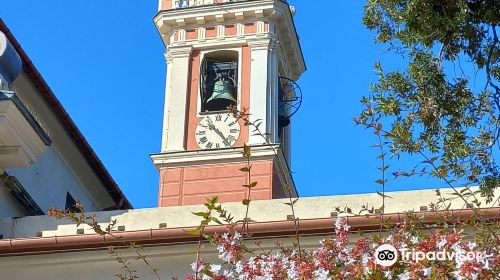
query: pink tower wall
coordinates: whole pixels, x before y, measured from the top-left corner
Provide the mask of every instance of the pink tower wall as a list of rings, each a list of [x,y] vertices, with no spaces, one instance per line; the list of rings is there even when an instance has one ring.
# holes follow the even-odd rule
[[[159,207],[202,204],[209,198],[218,196],[220,202],[234,202],[241,201],[247,197],[247,189],[241,185],[248,184],[247,173],[238,170],[246,166],[244,162],[183,167],[160,170]],[[256,200],[261,200],[285,197],[281,187],[281,183],[275,173],[273,172],[274,164],[272,160],[252,162],[251,178],[252,182],[257,182],[257,186],[251,191],[251,199]]]
[[[238,170],[246,166],[243,158],[238,162],[234,162],[222,164],[218,163],[206,163],[160,170],[159,196],[158,203],[159,207],[202,204],[206,202],[208,198],[218,196],[220,202],[234,202],[241,201],[248,196],[247,189],[241,185],[248,184],[247,173]],[[201,119],[198,115],[199,81],[199,72],[201,55],[199,50],[194,50],[191,56],[189,64],[190,74],[188,81],[187,102],[187,115],[185,149],[191,151],[200,149],[196,143],[195,134],[196,127]],[[273,159],[252,162],[252,176],[251,180],[259,184],[251,191],[251,200],[257,200],[281,198],[286,197],[281,187],[282,183],[276,173]],[[251,111],[250,102],[251,50],[245,44],[241,49],[241,110],[246,109]],[[240,120],[241,134],[234,147],[242,147],[248,140],[250,131],[244,124],[244,120]],[[189,28],[186,32],[186,40],[195,40],[198,36],[198,30]],[[206,38],[217,37],[217,32],[215,27],[206,27]],[[245,33],[255,33],[257,29],[255,23],[246,23],[245,28]],[[236,36],[236,27],[232,25],[227,25],[225,31],[227,36]],[[172,8],[172,1],[165,0],[160,7],[164,10]],[[177,30],[174,34],[174,40],[178,40]],[[266,22],[265,29],[269,26]]]
[[[172,8],[172,0],[163,0],[161,6],[161,10],[167,10]]]

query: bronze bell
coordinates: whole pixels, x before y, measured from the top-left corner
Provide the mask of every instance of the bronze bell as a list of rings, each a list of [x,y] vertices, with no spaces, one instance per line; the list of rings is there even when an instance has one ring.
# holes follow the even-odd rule
[[[232,105],[236,104],[236,100],[234,96],[234,88],[231,82],[225,79],[221,78],[216,81],[214,85],[213,91],[211,96],[206,102],[205,109],[209,111],[218,111],[225,110]]]

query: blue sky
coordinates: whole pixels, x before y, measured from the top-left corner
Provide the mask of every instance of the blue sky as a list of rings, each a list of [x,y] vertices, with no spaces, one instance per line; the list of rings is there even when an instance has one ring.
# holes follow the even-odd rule
[[[157,1],[101,1],[95,0],[65,1],[61,0],[39,1],[3,0],[0,14],[126,195],[136,208],[155,207],[157,202],[158,175],[148,155],[160,150],[165,70],[164,47],[151,19],[156,13]],[[376,79],[373,69],[374,63],[379,60],[394,67],[400,66],[397,58],[386,54],[385,47],[373,44],[373,33],[365,29],[361,22],[364,1],[321,1],[291,0],[298,10],[295,19],[308,69],[299,82],[303,92],[303,106],[293,119],[293,144],[292,167],[300,196],[310,196],[376,192],[378,187],[374,182],[380,175],[377,170],[377,151],[370,146],[377,141],[372,133],[354,125],[352,119],[361,111],[360,98],[369,93],[368,85]],[[426,181],[389,181],[388,190],[400,190],[435,187]],[[408,161],[394,161],[390,164],[395,170],[400,166],[408,166]]]

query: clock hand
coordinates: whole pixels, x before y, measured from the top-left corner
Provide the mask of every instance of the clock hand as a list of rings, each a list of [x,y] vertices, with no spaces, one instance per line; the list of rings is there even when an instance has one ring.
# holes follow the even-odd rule
[[[213,125],[212,126],[212,131],[213,129],[216,133],[217,134],[221,137],[223,141],[226,145],[226,146],[230,147],[232,145],[229,142],[220,130],[218,129]]]

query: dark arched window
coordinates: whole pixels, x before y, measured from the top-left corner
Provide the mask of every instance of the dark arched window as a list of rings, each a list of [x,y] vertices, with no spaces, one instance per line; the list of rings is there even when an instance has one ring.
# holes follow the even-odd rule
[[[231,107],[236,107],[238,95],[238,52],[234,51],[218,51],[206,54],[202,62],[200,74],[201,102],[201,112],[212,112],[227,111]]]

